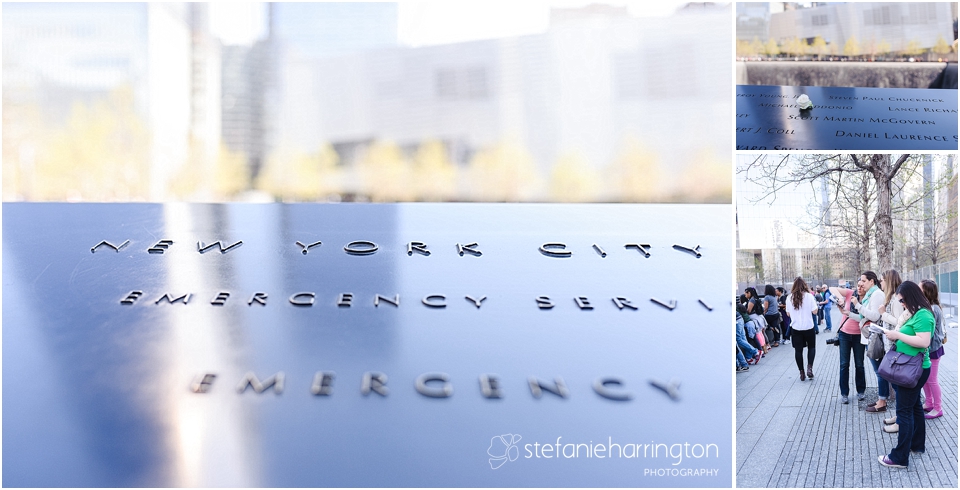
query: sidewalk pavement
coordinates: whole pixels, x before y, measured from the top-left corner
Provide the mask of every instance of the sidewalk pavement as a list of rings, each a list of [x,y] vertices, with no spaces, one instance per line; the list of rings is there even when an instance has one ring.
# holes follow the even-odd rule
[[[911,454],[908,470],[882,467],[877,460],[879,455],[888,453],[896,444],[898,434],[887,434],[881,430],[883,418],[893,416],[896,412],[870,413],[863,410],[877,399],[877,380],[871,364],[865,359],[867,387],[866,400],[857,402],[853,376],[854,372],[852,358],[850,373],[850,405],[841,405],[839,389],[839,348],[824,342],[836,336],[836,330],[824,333],[822,324],[817,340],[813,380],[800,381],[792,344],[781,344],[748,371],[736,374],[736,458],[738,487],[958,487],[958,348],[960,333],[956,327],[947,327],[948,340],[939,368],[939,383],[942,389],[943,417],[926,420],[926,452],[922,455]],[[838,325],[839,315],[834,312],[834,326]]]

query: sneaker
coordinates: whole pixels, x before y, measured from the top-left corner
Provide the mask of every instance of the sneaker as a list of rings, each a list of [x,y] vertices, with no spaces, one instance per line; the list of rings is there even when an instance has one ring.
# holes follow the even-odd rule
[[[736,371],[736,372],[740,373],[741,372],[745,372],[749,370],[749,367],[743,366],[745,367],[738,367]]]
[[[883,427],[883,431],[887,433],[891,433],[891,434],[899,432],[899,428],[898,424],[894,423],[892,424],[886,425]]]
[[[892,416],[894,417],[887,418],[883,421],[885,425],[891,425],[896,424],[896,420],[897,420],[896,416]]]
[[[841,396],[841,403],[844,404],[849,404],[849,400],[848,396]]]
[[[860,401],[864,400],[865,398],[865,394],[863,393],[858,393],[857,395],[857,399]]]
[[[906,469],[908,466],[896,464],[885,455],[880,455],[878,458],[879,463],[884,466],[893,468]]]

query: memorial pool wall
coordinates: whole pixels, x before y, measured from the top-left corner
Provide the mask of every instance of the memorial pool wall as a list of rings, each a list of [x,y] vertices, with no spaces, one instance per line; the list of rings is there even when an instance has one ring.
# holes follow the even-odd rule
[[[758,61],[736,62],[737,85],[821,86],[874,87],[889,88],[927,88],[930,84],[946,67],[947,63],[862,62]]]

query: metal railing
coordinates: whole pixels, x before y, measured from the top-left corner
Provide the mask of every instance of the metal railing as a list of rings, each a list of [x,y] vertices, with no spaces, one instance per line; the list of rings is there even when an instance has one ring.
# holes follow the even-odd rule
[[[901,274],[902,280],[909,280],[918,283],[924,279],[933,279],[937,284],[939,289],[941,306],[945,315],[948,319],[947,324],[951,321],[956,322],[957,317],[958,293],[958,263],[956,259],[952,261],[923,267],[919,269]]]

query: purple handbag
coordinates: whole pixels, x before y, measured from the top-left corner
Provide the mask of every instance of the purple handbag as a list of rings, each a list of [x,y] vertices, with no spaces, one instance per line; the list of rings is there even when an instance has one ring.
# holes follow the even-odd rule
[[[922,367],[925,350],[913,356],[892,350],[885,354],[878,369],[878,374],[884,379],[893,384],[907,388],[915,388],[922,373]]]

